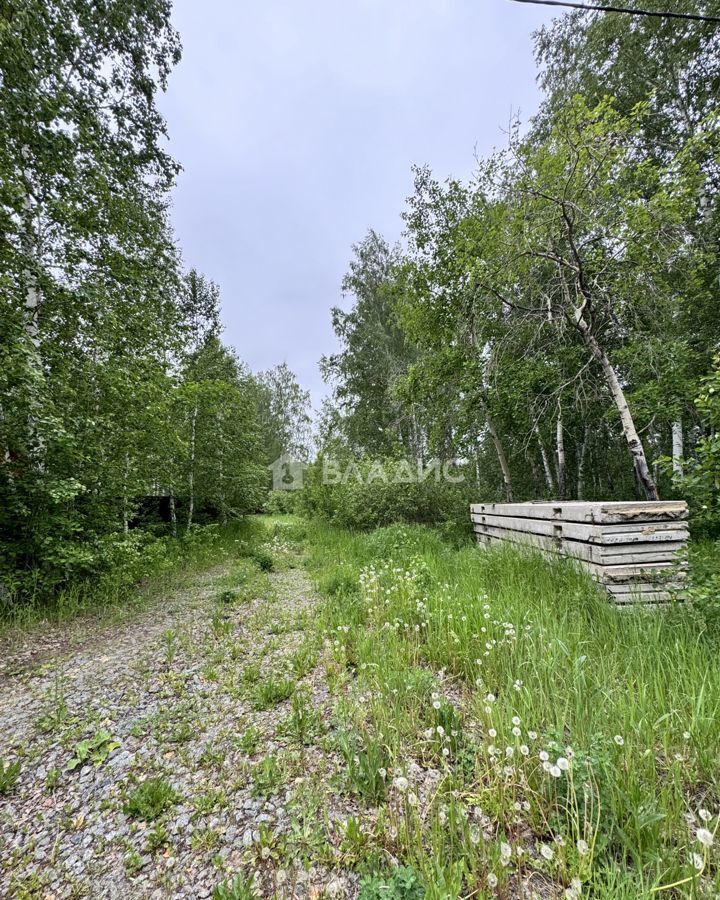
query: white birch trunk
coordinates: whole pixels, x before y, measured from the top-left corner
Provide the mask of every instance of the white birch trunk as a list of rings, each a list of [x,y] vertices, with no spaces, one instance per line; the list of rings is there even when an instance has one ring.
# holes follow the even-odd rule
[[[172,491],[169,498],[170,516],[171,529],[171,533],[173,537],[177,537],[177,521],[176,506],[175,497]]]
[[[488,429],[495,448],[498,460],[502,473],[506,496],[509,502],[512,502],[513,496],[513,490],[511,474],[502,443],[497,432],[485,401],[481,397],[480,404],[483,411]]]
[[[129,531],[129,508],[128,491],[129,471],[130,467],[129,454],[125,453],[125,462],[123,476],[123,509],[122,513],[123,517],[123,533],[127,535]]]
[[[196,423],[198,412],[198,404],[196,396],[191,419],[190,456],[190,461],[188,477],[189,496],[188,505],[188,512],[186,530],[189,531],[192,525],[193,520],[194,508],[195,465],[196,449]]]
[[[683,472],[684,440],[682,419],[678,418],[672,425],[672,467],[674,476],[682,476]]]
[[[542,461],[546,487],[551,497],[555,494],[555,487],[551,468],[547,452],[543,442],[542,437],[536,421],[533,427],[538,443]]]
[[[587,447],[589,429],[586,425],[583,435],[583,439],[578,452],[577,473],[577,500],[584,500],[585,482],[585,466]]]
[[[578,312],[575,321],[587,348],[592,356],[600,365],[612,397],[620,417],[623,430],[634,465],[634,469],[640,484],[648,500],[659,500],[659,495],[655,481],[648,466],[647,459],[622,387],[613,366],[605,352],[600,346],[587,323]]]
[[[562,410],[559,408],[556,424],[556,456],[557,472],[558,494],[559,499],[564,499],[565,495],[566,467],[566,462],[564,440],[564,432],[562,416]]]

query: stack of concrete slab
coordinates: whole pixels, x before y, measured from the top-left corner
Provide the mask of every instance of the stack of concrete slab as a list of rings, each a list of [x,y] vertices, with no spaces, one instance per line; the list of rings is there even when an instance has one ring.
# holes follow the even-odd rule
[[[570,557],[579,561],[606,589],[617,604],[641,603],[652,604],[665,603],[681,595],[684,579],[683,551],[689,535],[687,520],[688,512],[686,501],[609,502],[542,502],[477,504],[471,506],[471,516],[478,543],[487,546],[506,541],[530,545],[546,553]]]

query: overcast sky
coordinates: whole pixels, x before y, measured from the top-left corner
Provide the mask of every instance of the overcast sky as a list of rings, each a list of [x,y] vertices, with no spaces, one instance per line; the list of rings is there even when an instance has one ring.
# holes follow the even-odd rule
[[[174,20],[185,50],[161,105],[168,121],[171,153],[184,166],[174,196],[173,222],[187,267],[195,267],[220,284],[225,338],[255,372],[286,360],[317,403],[327,391],[317,371],[318,359],[336,347],[330,324],[330,306],[343,304],[340,286],[352,249],[371,226],[393,241],[402,235],[400,214],[412,187],[411,165],[428,163],[438,176],[466,177],[472,172],[475,153],[483,155],[502,143],[511,115],[531,116],[539,102],[532,51],[532,30],[552,18],[549,10],[500,0],[175,0]]]

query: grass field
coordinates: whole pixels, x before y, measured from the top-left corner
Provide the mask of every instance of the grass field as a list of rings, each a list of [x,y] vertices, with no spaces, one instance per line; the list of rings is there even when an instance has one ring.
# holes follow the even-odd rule
[[[415,868],[436,897],[492,893],[517,895],[554,884],[571,897],[717,896],[718,777],[720,773],[720,661],[716,649],[680,608],[650,613],[618,613],[582,572],[511,550],[482,551],[470,545],[454,549],[427,530],[395,526],[360,536],[315,524],[308,527],[308,566],[325,598],[320,626],[330,649],[327,675],[346,734],[347,785],[364,803],[381,807],[375,837],[392,857]]]

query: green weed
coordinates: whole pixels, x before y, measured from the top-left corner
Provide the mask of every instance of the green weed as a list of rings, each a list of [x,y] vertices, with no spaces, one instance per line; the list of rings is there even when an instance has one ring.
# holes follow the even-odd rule
[[[232,880],[225,881],[215,887],[212,896],[212,900],[256,900],[260,896],[254,884],[254,876],[251,874],[248,878],[241,874],[237,874]]]
[[[20,760],[10,761],[0,757],[0,795],[6,795],[11,793],[15,788],[20,776],[22,768],[22,764]]]
[[[165,779],[157,777],[143,781],[130,793],[122,809],[127,816],[144,821],[152,821],[156,819],[180,802],[182,798]]]
[[[94,733],[92,737],[80,741],[75,746],[73,755],[66,765],[66,770],[71,771],[87,763],[91,763],[97,767],[106,761],[112,751],[120,747],[120,743],[113,738],[110,732],[105,729],[100,729]]]
[[[253,692],[252,699],[252,703],[255,710],[264,710],[276,705],[288,699],[293,693],[295,689],[295,683],[292,679],[274,674],[270,674],[260,681]]]

